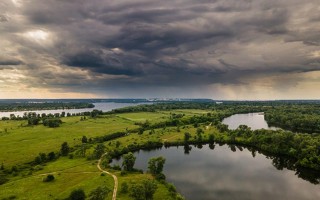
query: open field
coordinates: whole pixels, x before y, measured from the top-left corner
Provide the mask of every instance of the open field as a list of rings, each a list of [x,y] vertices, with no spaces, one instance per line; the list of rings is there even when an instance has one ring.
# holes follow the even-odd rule
[[[114,116],[110,117],[91,119],[80,121],[80,117],[70,117],[61,119],[65,122],[59,128],[49,128],[42,125],[32,126],[26,126],[26,121],[0,121],[0,142],[1,140],[0,152],[6,152],[2,154],[0,158],[0,162],[3,162],[10,166],[20,163],[31,161],[41,152],[48,153],[52,151],[58,152],[63,142],[68,142],[71,147],[77,144],[81,144],[81,140],[82,136],[86,136],[88,138],[105,135],[115,132],[138,127],[133,122]]]
[[[67,197],[74,188],[83,188],[88,195],[96,187],[105,185],[112,190],[113,186],[113,179],[109,176],[100,176],[101,172],[97,169],[95,160],[88,161],[87,159],[75,157],[73,160],[66,157],[61,157],[57,160],[36,167],[36,170],[30,170],[23,164],[33,161],[36,156],[40,153],[59,152],[62,143],[66,141],[71,147],[81,144],[81,139],[84,135],[89,138],[106,135],[116,132],[129,130],[138,128],[135,122],[144,123],[147,121],[152,124],[168,120],[173,112],[141,112],[137,113],[126,113],[122,114],[101,116],[95,119],[89,118],[82,120],[80,116],[62,118],[63,124],[57,128],[49,128],[42,125],[28,126],[26,121],[0,121],[0,139],[1,143],[0,150],[1,154],[0,161],[8,169],[15,165],[21,166],[18,174],[10,175],[11,181],[3,185],[0,185],[0,199],[4,198],[15,197],[18,199],[63,199]],[[104,143],[108,150],[115,149],[117,141],[120,141],[118,149],[127,146],[130,144],[141,144],[151,141],[182,141],[184,132],[189,131],[194,137],[196,129],[191,126],[185,126],[177,130],[177,127],[171,127],[154,129],[152,133],[148,130],[144,131],[143,134],[132,133],[124,137],[116,139]],[[149,174],[128,174],[122,177],[119,171],[114,171],[119,179],[119,188],[123,181],[130,182],[136,182],[143,179],[152,178]],[[158,183],[158,189],[155,195],[155,200],[167,199],[171,199],[166,187],[162,184]],[[55,178],[54,182],[45,183],[41,180],[48,174],[53,174]],[[180,110],[174,113],[184,113],[187,117],[198,113],[194,110],[186,111]],[[130,199],[129,194],[119,194],[117,199]],[[88,153],[92,153],[93,147],[87,150]],[[108,199],[112,198],[112,192],[109,192]]]

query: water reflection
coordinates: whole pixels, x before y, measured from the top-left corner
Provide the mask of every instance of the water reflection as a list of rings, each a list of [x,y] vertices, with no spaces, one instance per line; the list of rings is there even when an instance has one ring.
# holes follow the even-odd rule
[[[320,176],[319,172],[296,168],[294,164],[294,160],[282,157],[277,157],[260,152],[253,149],[235,145],[211,144],[212,145],[194,146],[188,145],[176,148],[175,147],[165,148],[153,151],[144,151],[136,152],[137,159],[135,167],[141,169],[147,170],[147,162],[151,157],[160,156],[164,156],[166,160],[164,171],[168,181],[174,183],[179,191],[188,199],[194,200],[219,199],[225,200],[236,199],[295,199],[320,199],[320,193],[319,186]],[[120,164],[122,161],[113,161],[116,163]]]
[[[268,129],[275,130],[278,128],[269,126],[268,125],[264,118],[264,114],[262,113],[249,113],[247,114],[236,114],[226,118],[222,121],[222,123],[228,125],[229,129],[236,129],[240,126],[238,125],[246,125],[252,129],[252,130],[263,129]]]

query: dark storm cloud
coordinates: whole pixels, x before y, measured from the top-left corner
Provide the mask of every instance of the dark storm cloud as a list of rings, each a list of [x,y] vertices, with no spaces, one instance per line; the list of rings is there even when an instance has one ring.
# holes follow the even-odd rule
[[[84,68],[91,70],[95,72],[108,74],[119,75],[129,75],[134,76],[142,73],[142,72],[139,66],[142,61],[138,60],[138,56],[124,55],[121,53],[115,53],[111,51],[105,52],[100,49],[86,49],[79,52],[75,52],[71,55],[67,54],[63,55],[62,61],[65,65]]]
[[[13,58],[0,55],[0,66],[3,65],[20,65],[24,63],[20,60]]]
[[[18,55],[24,62],[19,61],[11,62],[0,60],[0,65],[24,65],[24,73],[34,77],[35,83],[39,78],[45,87],[56,86],[51,80],[59,80],[61,89],[79,88],[90,90],[94,88],[100,92],[106,88],[110,91],[123,90],[122,95],[132,88],[144,88],[161,85],[164,89],[170,87],[191,88],[202,87],[214,84],[246,84],[245,79],[260,77],[264,74],[273,75],[310,72],[320,70],[319,62],[320,32],[318,0],[297,1],[255,0],[166,0],[160,1],[148,0],[71,0],[67,1],[57,0],[32,0],[2,3],[0,18],[0,32],[4,34],[0,38],[13,55]],[[70,77],[69,82],[64,82],[64,73]]]

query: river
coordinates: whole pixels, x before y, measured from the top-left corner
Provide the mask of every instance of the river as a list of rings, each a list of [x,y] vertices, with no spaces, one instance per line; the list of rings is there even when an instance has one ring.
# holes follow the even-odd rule
[[[0,112],[0,118],[5,117],[10,117],[10,114],[14,114],[16,116],[23,116],[25,112],[34,112],[38,114],[43,114],[41,113],[49,114],[60,113],[64,112],[72,114],[74,113],[89,112],[90,112],[95,109],[100,110],[101,110],[104,112],[110,111],[114,109],[130,106],[133,106],[143,104],[152,104],[150,103],[122,103],[106,102],[102,102],[100,103],[92,103],[96,106],[94,108],[74,109],[65,109],[45,110],[38,110],[26,111],[6,112]]]
[[[222,121],[222,123],[228,125],[229,129],[234,129],[238,128],[239,125],[246,125],[252,129],[252,130],[263,129],[268,129],[275,130],[280,128],[269,126],[267,123],[264,118],[264,114],[262,113],[248,113],[246,114],[236,114],[226,118]]]
[[[204,145],[201,149],[193,147],[189,154],[185,154],[184,147],[172,147],[149,151],[141,151],[134,153],[137,158],[135,168],[147,170],[147,166],[148,160],[152,157],[162,156],[166,158],[164,170],[168,182],[172,182],[176,186],[178,191],[188,200],[211,200],[215,199],[222,200],[257,200],[255,199],[264,200],[277,199],[282,200],[286,199],[295,200],[311,200],[320,199],[320,189],[319,184],[310,183],[320,181],[320,176],[307,171],[302,173],[289,170],[283,167],[281,163],[288,165],[288,161],[282,158],[273,158],[273,159],[257,152],[253,152],[245,148],[225,145],[220,146],[216,144],[214,150],[210,149],[208,145]],[[121,165],[121,160],[115,161],[111,164],[117,164]],[[299,178],[297,174],[305,179]]]
[[[281,157],[277,157],[267,156],[258,152],[241,147],[237,147],[233,145],[219,145],[205,145],[201,148],[193,147],[189,153],[186,152],[184,147],[173,147],[149,151],[141,151],[134,153],[137,158],[135,168],[146,170],[148,161],[151,157],[162,156],[166,158],[164,173],[167,177],[167,181],[171,182],[176,186],[178,191],[189,200],[210,200],[214,199],[223,200],[267,200],[272,199],[309,200],[320,199],[320,173],[309,170],[294,169],[292,161]],[[248,114],[236,114],[224,119],[223,123],[228,125],[230,129],[235,129],[242,124],[249,126],[252,130],[261,129],[278,129],[275,127],[269,127],[267,123],[264,119],[263,113],[250,113]],[[114,160],[112,164],[121,164],[123,160]]]

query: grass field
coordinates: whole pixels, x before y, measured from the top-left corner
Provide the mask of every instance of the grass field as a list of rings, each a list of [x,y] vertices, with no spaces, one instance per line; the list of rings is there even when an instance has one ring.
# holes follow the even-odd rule
[[[63,142],[68,142],[71,147],[81,143],[82,136],[93,137],[107,135],[119,131],[124,131],[138,128],[135,122],[140,122],[144,123],[148,120],[151,124],[162,121],[168,120],[173,112],[166,111],[164,112],[152,112],[128,113],[113,115],[108,115],[94,119],[80,120],[80,117],[74,117],[62,118],[63,124],[57,128],[50,128],[46,127],[41,124],[36,126],[26,126],[26,121],[0,121],[0,140],[1,144],[0,149],[0,161],[8,169],[15,165],[20,165],[32,161],[41,152],[48,153],[52,151],[58,152]],[[60,157],[58,160],[41,165],[39,169],[30,172],[30,169],[23,169],[21,166],[19,173],[11,176],[10,181],[0,186],[0,199],[15,197],[18,199],[65,199],[74,188],[83,188],[87,194],[98,186],[106,186],[112,190],[114,182],[111,176],[101,176],[101,172],[96,167],[97,162],[93,160],[89,161],[84,158],[78,158],[70,159],[67,157]],[[119,140],[120,144],[119,148],[124,147],[130,144],[142,144],[148,141],[182,141],[185,132],[189,132],[195,137],[196,129],[191,125],[180,127],[171,127],[155,129],[154,132],[147,130],[142,134],[132,133],[124,137],[118,138],[104,143],[108,150],[115,149]],[[140,181],[149,178],[153,178],[148,174],[138,174],[134,173],[121,176],[119,171],[114,171],[119,180],[119,187],[121,187],[121,183],[125,181],[129,183]],[[158,188],[154,197],[155,200],[172,199],[165,185],[158,183]],[[189,116],[205,114],[204,110],[178,110],[173,113]],[[46,183],[41,180],[48,174],[52,174],[56,177],[53,182]],[[128,194],[120,194],[119,191],[117,199],[125,200],[130,198]],[[205,136],[214,130],[206,130]],[[111,199],[112,192],[110,192],[108,199]],[[92,151],[92,148],[87,151]]]
[[[51,151],[59,151],[62,143],[66,141],[71,146],[81,143],[82,136],[87,136],[88,138],[105,135],[118,131],[125,131],[127,128],[130,129],[138,127],[133,122],[117,117],[113,116],[111,117],[91,119],[80,121],[80,117],[75,117],[63,118],[63,124],[57,128],[49,128],[42,125],[32,126],[26,126],[26,122],[16,121],[0,121],[1,132],[0,139],[1,143],[0,150],[1,154],[0,161],[9,166],[20,163],[31,161],[41,152],[48,153]],[[7,128],[7,132],[3,131]]]

